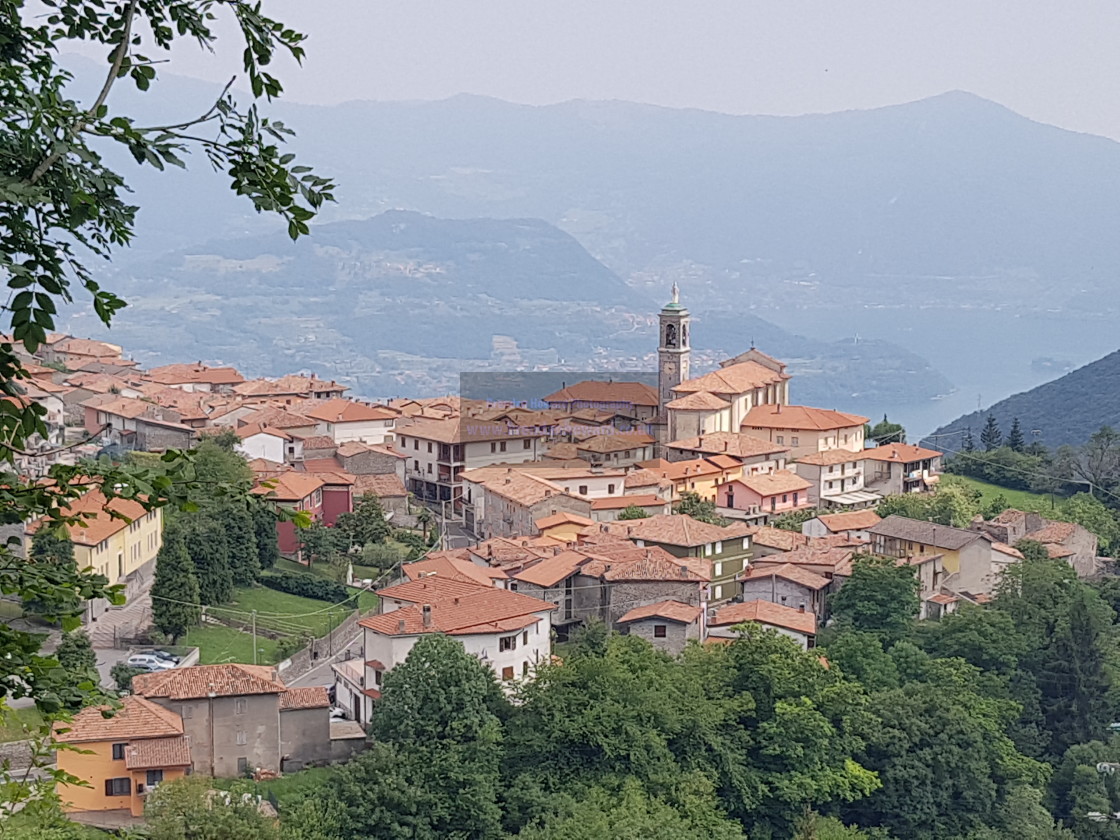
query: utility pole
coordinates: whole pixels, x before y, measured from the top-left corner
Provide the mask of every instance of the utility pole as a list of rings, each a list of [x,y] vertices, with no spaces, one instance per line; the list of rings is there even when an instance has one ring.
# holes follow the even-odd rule
[[[257,637],[256,624],[257,612],[254,608],[251,613],[252,629],[253,661],[254,665],[258,664]]]

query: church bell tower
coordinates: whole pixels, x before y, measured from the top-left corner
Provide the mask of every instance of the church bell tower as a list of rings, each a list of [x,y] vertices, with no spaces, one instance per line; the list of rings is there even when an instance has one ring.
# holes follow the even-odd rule
[[[686,308],[680,303],[678,286],[675,282],[672,287],[672,300],[664,306],[659,314],[659,356],[658,379],[659,405],[663,420],[667,420],[666,404],[675,398],[672,388],[689,378],[690,352],[690,317]]]

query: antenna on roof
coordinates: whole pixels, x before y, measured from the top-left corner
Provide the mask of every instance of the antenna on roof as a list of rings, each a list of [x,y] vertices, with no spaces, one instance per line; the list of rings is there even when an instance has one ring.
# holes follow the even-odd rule
[[[752,336],[750,344],[750,349],[752,350],[756,349],[755,340],[756,339]]]

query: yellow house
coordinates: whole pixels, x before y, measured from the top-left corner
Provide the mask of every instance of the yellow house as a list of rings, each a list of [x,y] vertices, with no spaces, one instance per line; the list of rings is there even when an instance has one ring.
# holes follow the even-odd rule
[[[144,589],[154,573],[155,559],[162,543],[162,510],[146,511],[139,502],[120,499],[107,500],[99,490],[93,490],[72,502],[63,512],[67,515],[78,515],[83,517],[80,523],[67,526],[74,549],[75,560],[79,569],[90,569],[105,576],[111,584],[124,584],[127,598]],[[88,602],[86,621],[99,617],[108,606],[103,600]],[[29,524],[27,529],[29,536],[45,525],[45,519]],[[110,512],[115,512],[125,519],[114,518]]]
[[[741,477],[743,473],[742,463],[739,459],[726,455],[714,455],[709,457],[680,461],[669,461],[658,459],[642,462],[640,466],[673,483],[672,499],[675,503],[683,493],[695,493],[704,501],[716,501],[719,487],[723,484]]]
[[[142,816],[147,794],[162,782],[180,778],[189,773],[192,765],[189,740],[184,734],[183,721],[178,714],[144,698],[130,695],[122,698],[122,707],[107,719],[101,713],[110,707],[90,707],[78,713],[71,722],[56,724],[55,740],[73,745],[76,750],[60,749],[57,753],[56,768],[78,778],[83,784],[59,784],[58,791],[66,812],[94,812],[127,810],[132,816]]]
[[[567,512],[560,512],[536,520],[535,524],[541,535],[555,539],[560,543],[577,542],[581,531],[589,526],[594,524],[593,520],[579,515]]]

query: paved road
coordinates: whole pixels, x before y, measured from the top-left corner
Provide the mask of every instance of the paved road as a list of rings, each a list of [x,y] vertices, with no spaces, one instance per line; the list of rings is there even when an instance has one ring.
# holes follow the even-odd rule
[[[334,675],[331,669],[332,664],[347,658],[347,650],[351,654],[350,658],[360,657],[362,652],[362,635],[359,631],[351,640],[340,646],[339,651],[331,658],[321,661],[311,670],[302,676],[288,682],[289,686],[294,687],[321,685],[326,686],[334,684]]]

